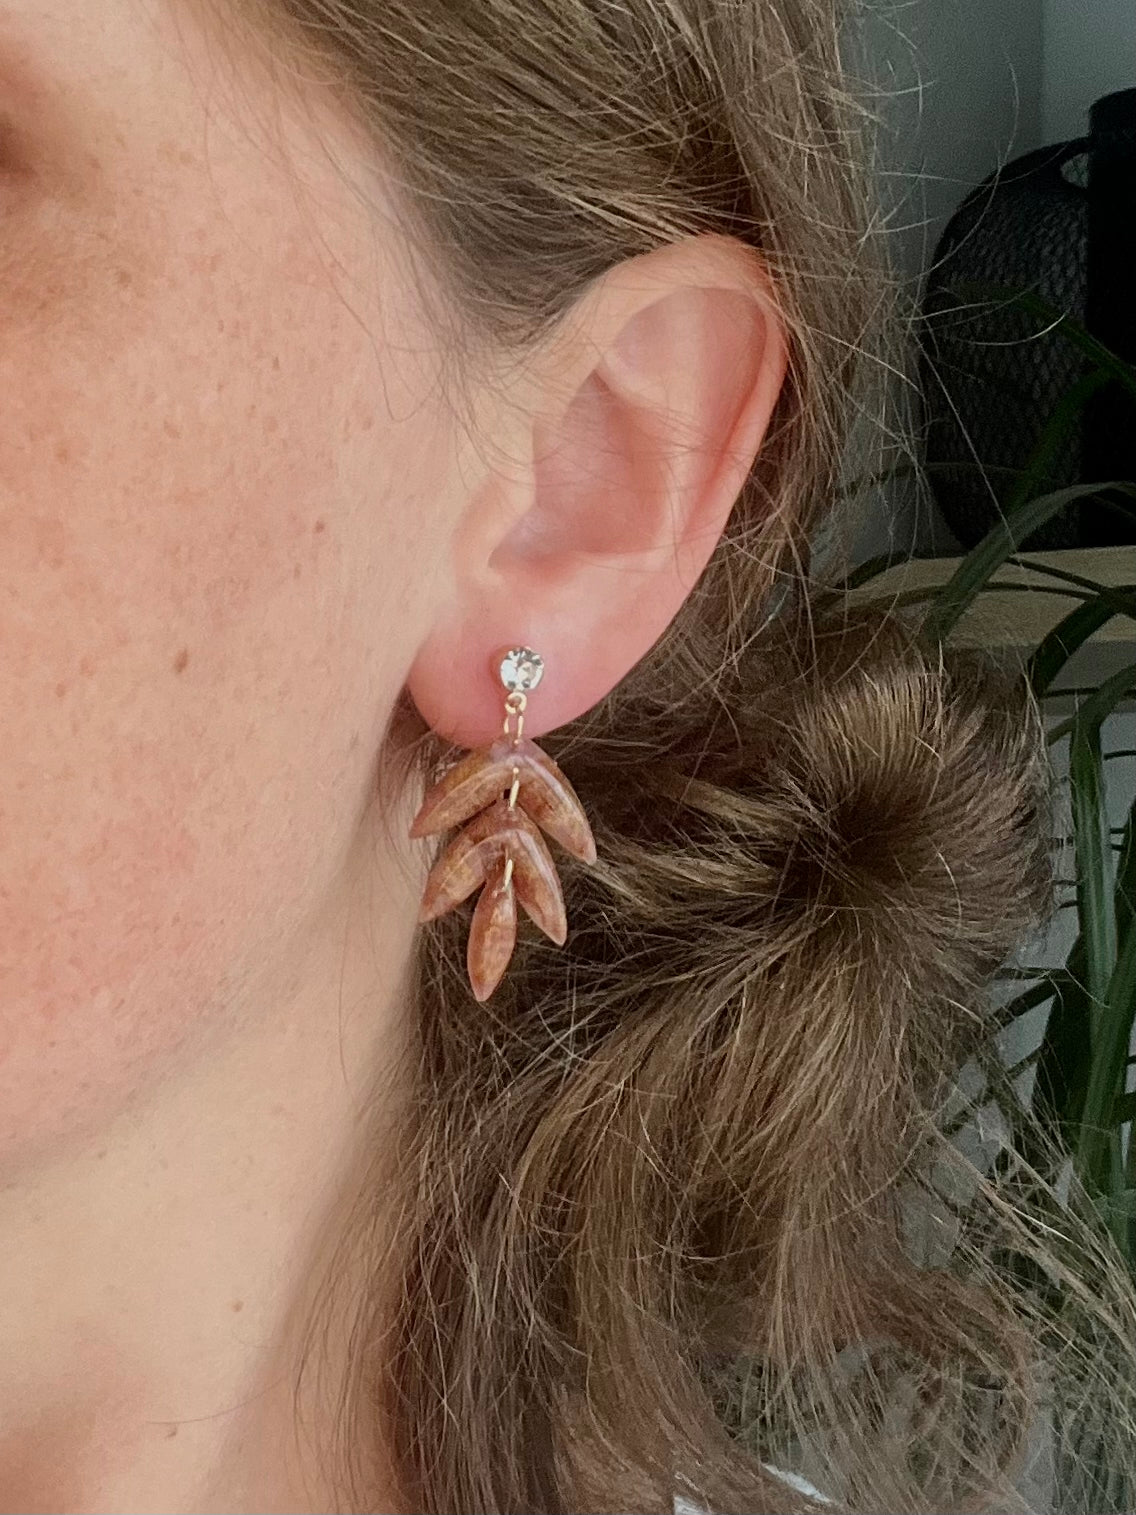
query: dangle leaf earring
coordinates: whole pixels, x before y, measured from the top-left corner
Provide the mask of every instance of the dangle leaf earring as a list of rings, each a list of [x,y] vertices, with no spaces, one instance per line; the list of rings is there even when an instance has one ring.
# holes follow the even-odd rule
[[[594,838],[578,797],[555,761],[522,732],[528,695],[543,677],[544,660],[529,648],[511,648],[500,661],[499,676],[506,691],[503,736],[459,760],[428,792],[409,832],[417,838],[465,826],[438,858],[429,874],[419,916],[422,923],[447,913],[482,887],[471,923],[466,962],[475,999],[487,1000],[502,978],[516,944],[517,900],[539,928],[559,946],[566,940],[567,926],[564,903],[556,868],[539,828],[543,829],[570,853],[589,865],[597,859]]]

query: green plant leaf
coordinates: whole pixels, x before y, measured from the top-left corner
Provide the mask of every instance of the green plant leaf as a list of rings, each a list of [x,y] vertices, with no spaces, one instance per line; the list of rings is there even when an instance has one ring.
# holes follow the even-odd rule
[[[1089,708],[1089,700],[1075,714],[1070,745],[1070,772],[1074,841],[1077,870],[1077,905],[1084,951],[1085,985],[1089,1002],[1091,1058],[1074,1161],[1083,1180],[1098,1196],[1116,1193],[1116,1154],[1110,1142],[1111,1120],[1117,1095],[1123,1092],[1123,1079],[1131,1033],[1131,1008],[1112,1004],[1110,994],[1118,947],[1115,887],[1103,778],[1100,730],[1103,715]]]
[[[1051,746],[1071,734],[1079,715],[1087,711],[1089,719],[1095,719],[1098,725],[1121,704],[1136,686],[1136,663],[1131,663],[1120,669],[1086,697],[1076,714],[1055,724],[1048,730],[1047,741]]]
[[[1027,678],[1036,696],[1043,696],[1078,649],[1115,616],[1116,612],[1102,597],[1098,596],[1076,607],[1052,628],[1032,654],[1027,665]]]
[[[1136,397],[1136,368],[1117,355],[1068,312],[1029,289],[1016,288],[985,281],[963,281],[951,288],[966,303],[996,302],[1016,306],[1028,313],[1038,316],[1049,330],[1059,330],[1063,337]]]
[[[1079,939],[1067,958],[1069,972],[1054,981],[1057,989],[1038,1056],[1035,1103],[1044,1123],[1070,1146],[1075,1140],[1081,1123],[1091,1050],[1088,998],[1084,988],[1083,945]]]
[[[1125,1088],[1129,1063],[1131,1059],[1132,1029],[1136,1014],[1136,801],[1134,801],[1125,824],[1117,867],[1115,903],[1118,938],[1118,954],[1109,987],[1110,1011],[1120,1018],[1127,1017],[1128,1041],[1123,1065],[1119,1072],[1119,1088]],[[1130,1125],[1125,1179],[1129,1187],[1136,1187],[1136,1131]],[[1136,1226],[1130,1221],[1125,1238],[1127,1258],[1130,1264],[1136,1263]],[[1117,1124],[1136,1118],[1136,1096],[1133,1096],[1133,1113],[1117,1115]],[[1130,1096],[1120,1095],[1117,1104]]]
[[[965,556],[947,584],[942,587],[924,621],[924,632],[940,641],[948,635],[991,577],[1018,549],[1020,543],[1039,527],[1075,500],[1094,497],[1105,490],[1120,490],[1136,498],[1136,484],[1108,482],[1073,486],[1023,502],[996,524],[982,541]]]
[[[1067,453],[1072,435],[1089,402],[1109,381],[1110,375],[1104,367],[1099,366],[1090,370],[1062,393],[1046,421],[1026,465],[1005,501],[1004,514],[1010,517],[1023,504],[1041,495],[1051,480],[1054,464],[1060,456]]]
[[[1043,970],[1039,975],[1030,975],[1037,980],[1009,1001],[995,1009],[992,1017],[994,1029],[1001,1030],[1059,993],[1061,986],[1059,979],[1063,970]]]
[[[1136,619],[1136,585],[1109,586],[1091,578],[1051,564],[1027,557],[1023,558],[1014,555],[1007,559],[1007,564],[1025,569],[1038,575],[1082,588],[1094,596],[1099,596],[1113,605],[1117,613]],[[1041,593],[1050,593],[1051,589],[1038,587]]]
[[[1100,731],[1101,718],[1082,714],[1088,707],[1088,701],[1074,719],[1069,758],[1075,856],[1077,868],[1077,896],[1080,927],[1085,942],[1087,986],[1091,999],[1102,1006],[1118,946],[1110,835],[1104,789]]]
[[[847,592],[859,587],[893,568],[912,561],[911,552],[878,554],[862,562],[834,587],[840,592]]]
[[[1116,909],[1118,937],[1123,938],[1125,934],[1136,934],[1136,802],[1135,800],[1124,825],[1117,866]],[[1136,976],[1131,983],[1132,992],[1136,996]]]

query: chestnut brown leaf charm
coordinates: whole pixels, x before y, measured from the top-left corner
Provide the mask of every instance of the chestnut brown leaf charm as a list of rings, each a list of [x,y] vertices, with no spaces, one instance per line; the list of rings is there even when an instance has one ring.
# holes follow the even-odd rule
[[[409,832],[416,838],[462,827],[438,857],[428,877],[419,917],[422,922],[439,917],[482,889],[473,915],[467,949],[467,965],[474,996],[481,1002],[490,996],[505,972],[516,941],[517,902],[550,939],[562,946],[568,931],[558,874],[540,828],[578,859],[590,864],[597,858],[594,837],[578,797],[554,760],[518,731],[466,755],[428,792]]]

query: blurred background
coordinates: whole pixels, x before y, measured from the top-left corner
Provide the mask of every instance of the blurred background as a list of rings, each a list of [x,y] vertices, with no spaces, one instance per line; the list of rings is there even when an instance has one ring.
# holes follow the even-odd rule
[[[915,440],[873,453],[870,424],[851,442],[846,467],[853,519],[834,551],[853,596],[911,609],[939,641],[981,647],[1024,671],[1043,713],[1056,783],[1054,920],[1000,975],[988,1047],[961,1071],[948,1133],[982,1170],[1030,1174],[1034,1151],[1022,1113],[1037,1116],[1059,1155],[1059,1182],[1085,1195],[1124,1263],[1136,1276],[1136,0],[869,0],[869,14],[848,32],[850,68],[871,85],[878,122],[878,169],[893,263],[911,320],[893,381],[903,432]],[[1132,1514],[1136,1493],[1072,1413],[1056,1412],[1047,1432],[1039,1428],[1025,1484],[1031,1510]],[[922,1215],[928,1252],[955,1244],[951,1206]],[[1072,1302],[1058,1284],[1060,1309]]]
[[[941,237],[964,198],[994,172],[1038,149],[1080,137],[1088,131],[1091,105],[1106,94],[1136,88],[1136,0],[908,0],[871,6],[854,44],[864,57],[850,60],[878,89],[880,173],[895,267],[914,291],[923,292]],[[920,553],[956,553],[961,545],[932,499],[916,499],[899,490],[865,527],[858,554],[910,546]]]
[[[853,596],[911,609],[938,640],[983,648],[1024,671],[1044,717],[1056,786],[1053,850],[1056,890],[1054,920],[1000,975],[988,1046],[961,1071],[947,1132],[981,1170],[1030,1178],[1036,1150],[1028,1133],[1035,1116],[1054,1145],[1056,1187],[1084,1195],[1126,1267],[1136,1276],[1136,0],[868,0],[869,12],[848,31],[849,67],[870,85],[878,124],[878,169],[893,264],[911,318],[893,381],[901,438],[890,446],[877,423],[851,439],[846,467],[852,519],[832,551]],[[1036,1433],[1022,1490],[1032,1511],[1132,1515],[1136,1491],[1071,1409],[1058,1407]],[[955,1211],[946,1199],[918,1216],[928,1257],[955,1246]],[[1074,1293],[1057,1283],[1057,1311],[1072,1309]]]

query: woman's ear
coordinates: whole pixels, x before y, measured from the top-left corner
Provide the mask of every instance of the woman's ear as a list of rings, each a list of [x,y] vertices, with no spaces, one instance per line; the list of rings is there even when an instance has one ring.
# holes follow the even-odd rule
[[[709,234],[673,243],[617,266],[597,280],[525,370],[508,412],[516,429],[498,452],[515,461],[490,473],[470,496],[454,533],[447,598],[411,670],[407,687],[421,715],[438,733],[464,747],[481,746],[500,730],[502,692],[493,658],[510,645],[528,645],[544,657],[546,677],[529,702],[525,730],[535,737],[576,717],[601,699],[658,640],[702,573],[758,452],[785,377],[788,344],[770,279],[758,252],[735,239]]]

